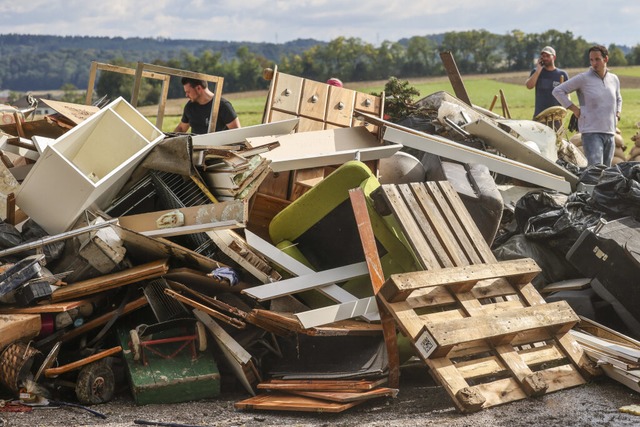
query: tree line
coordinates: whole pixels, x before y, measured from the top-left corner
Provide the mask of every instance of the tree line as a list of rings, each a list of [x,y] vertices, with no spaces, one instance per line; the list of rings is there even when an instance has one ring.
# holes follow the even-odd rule
[[[327,43],[307,41],[296,49],[287,51],[274,49],[268,50],[258,49],[255,44],[240,44],[233,56],[224,51],[201,46],[199,50],[187,50],[182,43],[179,52],[169,55],[165,52],[154,58],[147,53],[132,60],[130,54],[122,55],[123,51],[110,52],[111,57],[100,61],[135,68],[138,61],[225,77],[223,92],[236,92],[265,89],[270,84],[261,77],[263,68],[277,66],[279,71],[322,82],[333,76],[348,81],[385,80],[392,76],[399,78],[445,75],[439,54],[443,51],[451,51],[461,74],[478,74],[530,70],[542,47],[552,45],[557,51],[556,65],[561,68],[588,67],[588,48],[594,43],[575,36],[570,32],[551,30],[538,34],[514,30],[504,35],[494,34],[482,29],[425,36],[416,36],[395,42],[385,41],[377,47],[358,38],[339,37]],[[86,86],[76,84],[80,67],[88,73],[90,62],[105,54],[104,50],[83,49],[78,53],[75,48],[55,51],[63,60],[53,61],[26,72],[19,77],[27,80],[38,72],[58,74],[56,82],[68,98],[76,97],[82,99],[73,89]],[[131,76],[101,71],[96,86],[96,96],[104,95],[130,97],[133,80]],[[640,44],[633,47],[610,45],[610,66],[640,65]],[[160,82],[145,78],[139,96],[140,105],[157,103],[160,95]],[[184,97],[179,79],[173,78],[169,90],[169,98]],[[0,42],[0,58],[3,48]]]

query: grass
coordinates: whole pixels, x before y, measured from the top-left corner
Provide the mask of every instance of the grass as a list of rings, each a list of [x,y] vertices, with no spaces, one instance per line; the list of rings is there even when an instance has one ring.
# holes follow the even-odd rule
[[[513,119],[532,119],[534,104],[534,91],[526,89],[524,82],[529,74],[525,72],[505,74],[463,77],[463,81],[470,98],[475,105],[488,109],[496,95],[502,90],[505,96],[510,114]],[[239,116],[243,126],[257,125],[261,123],[267,92],[262,91],[248,94],[225,94],[225,97],[231,101]],[[623,112],[619,128],[627,146],[632,146],[634,142],[629,139],[639,131],[636,123],[640,121],[640,87],[626,87],[621,88],[623,100]],[[447,77],[438,77],[409,80],[410,84],[416,88],[421,94],[416,100],[438,91],[445,91],[454,95],[453,89]],[[366,93],[374,92],[379,93],[384,89],[385,81],[377,82],[362,82],[345,85],[348,87]],[[634,67],[619,67],[613,71],[620,76],[640,77],[640,66]],[[172,115],[166,115],[163,124],[163,131],[172,131],[179,122],[180,116]],[[178,112],[181,108],[186,99],[168,100],[167,111],[170,103],[177,103]],[[502,109],[499,99],[494,106],[493,111],[501,114]],[[567,70],[571,76],[582,71],[582,69]],[[149,116],[150,120],[155,123],[155,117]],[[565,124],[569,122],[567,117]]]

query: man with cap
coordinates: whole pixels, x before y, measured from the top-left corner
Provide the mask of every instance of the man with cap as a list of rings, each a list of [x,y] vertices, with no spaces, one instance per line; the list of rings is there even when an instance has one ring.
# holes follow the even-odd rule
[[[526,81],[525,84],[528,89],[533,89],[535,86],[535,108],[533,117],[535,117],[547,108],[560,105],[552,94],[552,90],[563,82],[568,80],[569,77],[566,71],[556,68],[555,64],[556,54],[555,49],[550,46],[546,46],[541,50],[540,57],[536,64],[536,68],[531,71],[530,76]]]

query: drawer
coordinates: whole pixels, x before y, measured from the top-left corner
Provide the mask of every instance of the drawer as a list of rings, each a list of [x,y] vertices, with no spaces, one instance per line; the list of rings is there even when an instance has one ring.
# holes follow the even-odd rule
[[[360,92],[357,92],[355,102],[355,110],[361,111],[375,115],[379,117],[381,109],[382,101],[381,97],[368,94]]]
[[[302,93],[302,97],[300,107],[300,115],[322,121],[324,120],[329,86],[323,83],[316,82],[308,79],[304,81]]]
[[[351,124],[355,98],[355,91],[348,89],[330,86],[329,91],[327,107],[326,122],[343,127],[350,127]]]
[[[276,78],[277,80],[275,84],[273,95],[272,108],[297,115],[302,92],[303,78],[298,77],[282,73],[277,73]]]

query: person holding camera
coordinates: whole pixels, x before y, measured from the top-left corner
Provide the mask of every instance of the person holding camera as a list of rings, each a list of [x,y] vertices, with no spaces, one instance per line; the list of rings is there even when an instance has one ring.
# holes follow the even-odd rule
[[[552,94],[553,89],[569,79],[567,72],[555,67],[556,52],[554,48],[550,46],[546,46],[540,51],[540,56],[536,64],[536,68],[531,71],[530,75],[525,84],[528,89],[533,89],[535,86],[535,107],[533,117],[537,116],[543,111],[551,107],[561,105]]]

